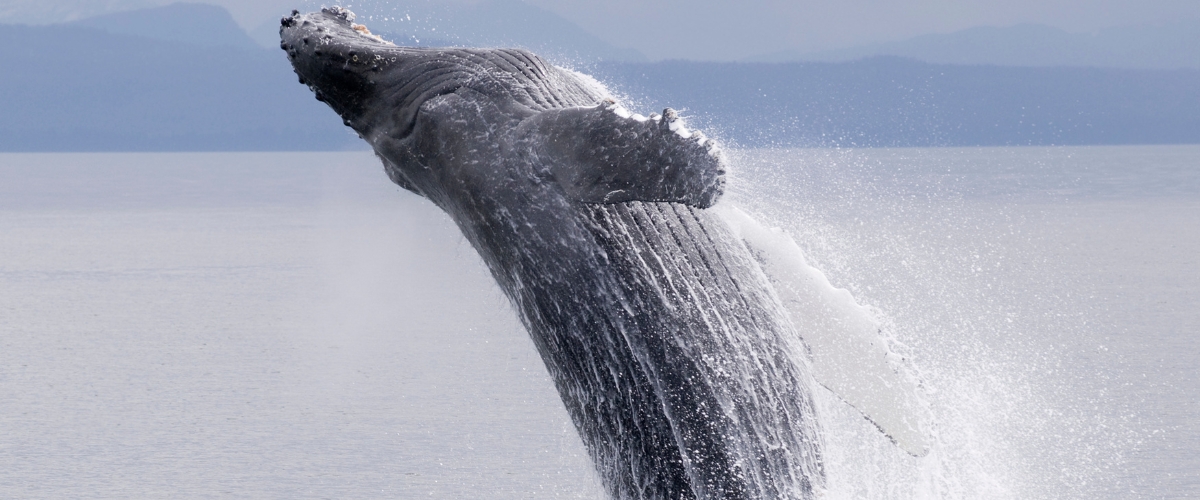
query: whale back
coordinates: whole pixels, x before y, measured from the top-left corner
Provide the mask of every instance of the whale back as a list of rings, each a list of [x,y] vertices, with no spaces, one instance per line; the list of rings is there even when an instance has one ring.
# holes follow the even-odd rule
[[[539,57],[523,49],[494,49],[450,48],[434,49],[396,48],[378,50],[385,57],[394,57],[396,61],[387,64],[372,81],[380,90],[375,100],[389,104],[362,110],[360,119],[375,129],[386,130],[395,137],[403,137],[411,133],[422,104],[436,97],[468,89],[499,102],[505,102],[518,109],[513,111],[531,114],[548,110],[595,104],[605,96],[570,72],[549,64]],[[393,125],[384,125],[390,120],[396,120]]]

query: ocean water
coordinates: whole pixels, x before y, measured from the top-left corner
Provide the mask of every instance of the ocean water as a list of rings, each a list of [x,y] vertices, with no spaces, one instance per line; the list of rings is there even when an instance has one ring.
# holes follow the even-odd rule
[[[388,183],[375,157],[365,153],[216,153],[208,154],[3,154],[0,163],[0,498],[226,497],[520,499],[603,498],[585,452],[531,343],[469,244],[434,206]],[[830,498],[1194,498],[1200,496],[1200,193],[1200,146],[811,150],[732,150],[735,167],[726,200],[789,233],[831,281],[871,307],[921,378],[934,420],[934,452],[919,460],[901,452],[851,408],[826,391],[817,395],[826,435]]]

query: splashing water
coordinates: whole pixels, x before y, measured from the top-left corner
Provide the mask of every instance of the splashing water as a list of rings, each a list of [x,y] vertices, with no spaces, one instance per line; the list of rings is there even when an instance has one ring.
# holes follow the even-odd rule
[[[1047,241],[1070,241],[1071,232],[1057,226],[1064,197],[1079,199],[1113,190],[1108,184],[1058,178],[1065,162],[1061,150],[875,150],[739,151],[736,163],[743,167],[731,185],[731,202],[769,224],[782,227],[796,239],[811,262],[872,310],[896,352],[902,354],[920,379],[933,417],[931,454],[920,459],[906,455],[873,430],[858,412],[827,390],[817,396],[826,440],[826,466],[830,498],[1075,498],[1120,497],[1147,488],[1149,473],[1126,470],[1131,457],[1151,445],[1159,424],[1138,409],[1142,397],[1122,392],[1122,360],[1104,353],[1113,333],[1095,302],[1096,286],[1089,263],[1056,260],[1046,253]]]

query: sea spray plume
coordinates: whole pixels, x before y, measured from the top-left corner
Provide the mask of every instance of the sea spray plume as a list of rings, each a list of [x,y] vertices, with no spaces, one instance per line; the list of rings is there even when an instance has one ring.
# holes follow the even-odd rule
[[[301,81],[375,149],[392,181],[425,197],[448,213],[480,255],[524,322],[611,497],[621,499],[804,499],[817,497],[824,483],[819,428],[811,395],[815,387],[803,343],[759,264],[726,222],[710,209],[724,191],[725,164],[718,146],[702,134],[688,130],[675,111],[645,117],[628,112],[590,78],[551,65],[529,52],[511,49],[428,49],[397,47],[374,36],[346,10],[336,7],[309,14],[294,13],[282,20],[281,43]]]

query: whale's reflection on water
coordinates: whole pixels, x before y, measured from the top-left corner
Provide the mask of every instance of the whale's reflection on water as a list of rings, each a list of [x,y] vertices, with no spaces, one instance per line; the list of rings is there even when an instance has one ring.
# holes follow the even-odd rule
[[[0,427],[7,429],[0,451],[0,492],[12,497],[112,497],[174,495],[490,498],[600,498],[589,461],[531,343],[468,244],[435,208],[389,184],[369,153],[318,154],[0,155],[0,332]],[[940,448],[923,460],[902,455],[858,415],[822,393],[830,494],[834,498],[1103,498],[1191,496],[1199,491],[1197,404],[1189,395],[1200,381],[1195,365],[1200,232],[1195,147],[738,152],[730,201],[787,229],[829,279],[881,312],[932,390]],[[929,180],[932,171],[970,167],[977,157],[999,162],[966,174]],[[1154,166],[1130,182],[1104,172],[1124,174],[1126,165]]]

